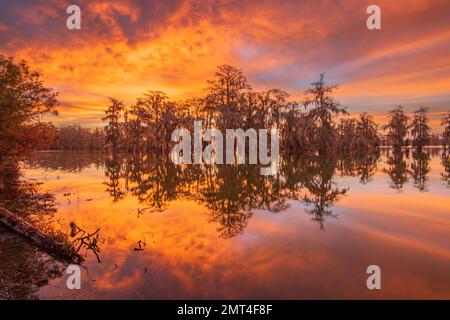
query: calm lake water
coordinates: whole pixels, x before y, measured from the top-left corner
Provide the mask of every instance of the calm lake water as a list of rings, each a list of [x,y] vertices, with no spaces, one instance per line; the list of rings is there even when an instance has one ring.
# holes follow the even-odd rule
[[[93,252],[82,250],[86,257],[81,290],[67,290],[65,273],[36,288],[39,299],[119,299],[207,299],[400,298],[450,298],[450,164],[440,150],[427,150],[425,154],[408,153],[397,155],[383,153],[379,156],[340,160],[313,158],[283,161],[279,177],[261,177],[256,166],[178,167],[163,159],[145,158],[136,160],[131,157],[105,160],[101,155],[85,153],[42,152],[21,164],[24,179],[42,182],[41,190],[53,192],[57,201],[57,211],[52,220],[54,227],[68,234],[71,221],[90,233],[100,228],[99,261]],[[368,290],[366,285],[368,265],[380,265],[382,276],[382,290]],[[0,269],[8,266],[4,259]]]

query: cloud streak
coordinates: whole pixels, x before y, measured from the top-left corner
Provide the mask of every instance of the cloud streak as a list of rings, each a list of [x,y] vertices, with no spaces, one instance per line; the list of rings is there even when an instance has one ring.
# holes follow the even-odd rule
[[[118,97],[130,103],[148,89],[159,89],[178,99],[201,93],[206,81],[220,64],[231,64],[243,69],[253,86],[259,89],[278,87],[287,89],[294,98],[300,98],[304,90],[320,72],[326,72],[330,81],[342,84],[337,96],[353,112],[383,113],[399,101],[405,101],[409,112],[418,104],[431,104],[437,113],[448,109],[450,90],[450,3],[444,0],[428,1],[377,1],[382,10],[382,30],[370,31],[365,28],[367,0],[337,1],[185,1],[77,1],[82,11],[82,31],[68,31],[65,26],[67,3],[59,1],[18,1],[7,0],[2,2],[0,17],[0,39],[2,53],[26,60],[43,73],[47,83],[61,92],[61,122],[79,122],[83,124],[96,125],[109,96]]]

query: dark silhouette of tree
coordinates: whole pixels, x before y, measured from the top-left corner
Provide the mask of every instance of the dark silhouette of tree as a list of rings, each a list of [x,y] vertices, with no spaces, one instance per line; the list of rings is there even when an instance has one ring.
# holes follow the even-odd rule
[[[338,148],[340,152],[360,154],[361,153],[366,153],[371,152],[379,147],[381,142],[377,130],[377,126],[370,116],[364,112],[357,119],[351,118],[341,119],[341,120],[337,127],[338,137]]]
[[[122,140],[121,127],[121,122],[120,122],[122,115],[123,110],[124,111],[125,107],[122,101],[114,98],[110,98],[110,104],[105,112],[106,116],[101,119],[107,123],[105,130],[106,135],[105,140],[109,145],[113,153],[117,152],[120,146]]]
[[[393,154],[388,156],[387,162],[388,168],[384,169],[384,172],[388,174],[391,180],[391,184],[390,185],[392,189],[401,190],[406,182],[408,181],[408,170],[406,161],[404,159],[404,153],[400,151],[396,151],[394,150]]]
[[[123,178],[122,173],[122,164],[117,155],[115,154],[110,158],[105,161],[105,176],[108,180],[104,182],[107,188],[106,190],[110,195],[113,199],[114,203],[124,198],[126,193],[124,189],[123,185],[120,180]]]
[[[127,192],[137,197],[139,202],[146,206],[144,212],[163,212],[171,202],[181,198],[193,200],[206,207],[209,212],[209,221],[219,223],[218,231],[221,237],[228,238],[235,236],[243,231],[256,210],[265,210],[275,213],[288,209],[290,200],[302,201],[313,207],[306,212],[313,214],[315,220],[321,222],[322,228],[324,217],[332,215],[331,206],[348,190],[338,187],[333,178],[337,160],[326,157],[306,157],[292,158],[282,162],[279,175],[275,177],[259,175],[259,165],[210,165],[206,166],[194,165],[183,167],[175,165],[166,157],[159,155],[141,154],[123,155],[114,162],[106,160],[107,189],[114,201],[121,200]]]
[[[209,81],[205,97],[196,97],[181,101],[171,101],[162,91],[149,91],[130,108],[126,109],[117,99],[109,106],[105,120],[108,124],[104,131],[106,143],[131,153],[156,152],[167,155],[172,144],[171,134],[175,128],[185,128],[192,132],[194,120],[203,120],[203,128],[234,129],[267,129],[276,128],[280,129],[281,151],[287,155],[299,152],[329,154],[335,151],[357,153],[371,152],[381,144],[377,126],[370,116],[363,112],[357,119],[343,119],[338,125],[335,120],[339,115],[347,114],[346,109],[333,99],[332,94],[337,86],[326,86],[323,73],[319,80],[312,83],[312,88],[307,90],[304,105],[288,99],[288,93],[279,89],[271,89],[261,92],[253,91],[241,70],[227,65],[219,66],[214,79]],[[123,113],[124,122],[120,122]]]
[[[428,118],[427,114],[429,109],[425,107],[421,107],[416,111],[414,112],[414,116],[412,122],[410,126],[411,134],[413,138],[412,145],[420,152],[424,146],[428,145],[430,141],[431,137],[431,129],[428,124]]]
[[[206,108],[209,110],[215,110],[217,117],[215,120],[216,124],[219,129],[229,129],[243,127],[243,121],[241,114],[245,104],[245,95],[251,88],[248,84],[246,79],[241,70],[228,65],[223,65],[218,67],[218,69],[215,74],[215,80],[208,80],[208,84],[206,100]]]
[[[279,180],[266,177],[259,174],[259,166],[243,165],[236,166],[222,165],[217,167],[217,172],[213,179],[208,179],[205,187],[199,190],[200,195],[199,199],[210,211],[210,221],[217,222],[220,224],[219,230],[221,237],[228,238],[232,237],[242,232],[256,209],[263,209],[272,212],[279,212],[287,208],[287,197],[282,190],[283,188]]]
[[[348,188],[339,188],[333,178],[336,168],[337,162],[336,158],[320,156],[306,158],[303,168],[304,174],[302,178],[302,185],[307,191],[302,199],[309,208],[306,211],[313,216],[313,220],[318,222],[321,230],[324,230],[324,225],[325,217],[330,216],[334,217],[330,208],[339,198],[347,193]]]
[[[447,182],[447,187],[449,187],[450,189],[450,155],[449,153],[444,151],[441,156],[441,163],[443,167],[444,171],[441,174],[442,180],[445,182]]]
[[[242,72],[234,67],[225,65],[219,67],[214,79],[209,81],[205,97],[197,97],[182,101],[173,102],[161,91],[150,91],[137,101],[129,110],[117,101],[113,101],[107,112],[106,141],[111,144],[116,140],[116,144],[122,152],[113,153],[107,161],[108,190],[116,201],[129,192],[137,197],[146,207],[145,211],[162,211],[173,201],[181,197],[196,201],[209,208],[211,221],[219,222],[221,237],[231,237],[243,231],[254,211],[260,209],[276,212],[284,211],[289,205],[289,200],[301,200],[309,206],[308,210],[323,227],[324,217],[332,215],[331,207],[348,189],[338,187],[333,178],[337,171],[344,176],[359,177],[361,183],[369,183],[376,170],[380,155],[379,148],[382,142],[375,122],[366,112],[355,118],[349,117],[338,120],[338,116],[347,114],[346,110],[331,96],[337,86],[326,86],[323,73],[307,92],[304,104],[287,101],[289,95],[279,88],[260,92],[253,91]],[[281,145],[282,157],[279,176],[274,177],[260,176],[257,165],[239,165],[175,166],[169,158],[171,132],[176,128],[186,128],[193,132],[193,120],[203,120],[203,128],[231,129],[236,128],[279,128],[281,132]],[[408,119],[400,105],[391,111],[391,119],[385,127],[388,131],[386,139],[394,148],[394,153],[388,157],[385,171],[391,177],[391,187],[400,190],[408,179],[408,167],[401,150],[408,132]],[[426,108],[417,111],[410,128],[417,150],[426,143],[429,130],[427,123]],[[414,152],[410,171],[417,187],[425,192],[428,169],[427,157]],[[302,161],[297,157],[302,152]]]
[[[372,181],[372,176],[376,173],[378,160],[380,159],[380,153],[378,149],[376,149],[365,153],[343,153],[339,155],[337,167],[339,171],[341,176],[350,176],[359,177],[362,184],[366,184]]]
[[[248,113],[246,119],[247,126],[250,128],[282,128],[283,116],[286,110],[287,104],[287,99],[289,95],[286,91],[279,89],[270,89],[270,90],[256,94],[256,103],[251,100],[246,109],[255,109],[256,114]]]
[[[133,162],[127,162],[127,178],[134,184],[129,189],[131,193],[138,196],[139,201],[147,206],[150,212],[160,212],[165,210],[168,206],[170,202],[178,198],[178,186],[183,184],[183,181],[180,181],[180,168],[174,164],[167,158],[159,155],[151,158],[142,157],[133,159]]]
[[[176,102],[170,101],[166,94],[160,91],[148,91],[143,97],[138,99],[135,105],[131,107],[130,111],[125,112],[126,116],[124,127],[125,135],[130,143],[127,143],[127,150],[134,153],[149,152],[157,152],[160,154],[168,154],[171,143],[171,133],[178,127],[182,127],[191,126],[194,119],[193,115],[195,112],[194,108],[201,107],[198,105],[192,106],[188,104],[196,99],[190,99],[189,102]]]
[[[302,112],[300,104],[295,102],[287,103],[285,114],[284,112],[283,127],[281,133],[281,144],[283,152],[289,155],[293,155],[299,151],[307,151],[309,146],[309,134],[312,130],[313,124],[309,122],[306,116],[306,112]]]
[[[36,182],[31,182],[21,179],[21,173],[19,163],[13,159],[7,166],[4,166],[0,172],[3,182],[0,186],[0,206],[5,208],[18,215],[38,223],[40,227],[47,229],[49,228],[44,223],[43,216],[50,216],[56,211],[55,204],[55,198],[53,194],[48,192],[42,192],[40,189],[42,183]]]
[[[55,128],[54,134],[54,138],[51,144],[50,143],[50,148],[56,150],[100,150],[104,148],[105,142],[105,135],[103,130],[99,128],[91,129],[83,128],[79,125],[68,125],[59,128]]]
[[[16,63],[10,58],[0,55],[0,164],[4,156],[18,154],[22,152],[40,147],[39,142],[43,140],[42,135],[48,131],[45,124],[41,122],[41,118],[45,115],[57,115],[57,93],[51,88],[45,87],[38,72],[31,70],[27,63],[23,61]]]
[[[430,172],[429,163],[430,158],[429,154],[417,150],[412,153],[413,160],[411,164],[411,174],[414,182],[414,186],[421,191],[427,191],[427,187],[428,173]]]
[[[42,152],[26,158],[23,161],[27,168],[41,168],[50,171],[59,170],[67,172],[78,173],[90,166],[93,165],[98,169],[104,164],[104,156],[103,152],[80,152],[77,150],[72,151],[58,152]]]
[[[324,80],[324,76],[323,72],[320,76],[319,80],[311,83],[312,87],[305,92],[306,96],[304,104],[305,108],[311,108],[308,113],[308,118],[307,120],[314,124],[313,131],[309,133],[315,149],[322,153],[332,152],[335,148],[336,142],[336,130],[333,124],[333,117],[342,114],[347,114],[346,109],[339,104],[330,94],[339,86],[327,86]]]
[[[352,118],[348,119],[341,119],[337,127],[337,131],[338,135],[337,134],[338,147],[339,151],[348,153],[352,152],[356,150],[356,139],[355,137],[357,125],[357,120]]]
[[[380,146],[381,141],[378,132],[378,125],[374,122],[372,117],[366,113],[361,113],[357,122],[355,135],[356,143],[356,147],[358,151],[365,151],[372,150]]]
[[[442,126],[444,127],[444,131],[442,135],[442,145],[443,145],[445,149],[450,149],[450,111],[446,113],[446,114],[442,120],[441,125]]]
[[[384,128],[388,130],[387,137],[388,143],[394,148],[394,152],[398,152],[404,146],[405,142],[405,138],[408,132],[408,117],[404,112],[402,106],[396,106],[391,112],[390,110],[391,117],[389,122]]]

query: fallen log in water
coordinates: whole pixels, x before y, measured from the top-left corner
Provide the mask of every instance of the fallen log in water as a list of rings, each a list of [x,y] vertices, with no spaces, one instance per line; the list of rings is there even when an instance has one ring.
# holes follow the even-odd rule
[[[73,263],[79,264],[84,260],[82,256],[77,253],[72,246],[68,243],[61,242],[54,238],[43,233],[37,228],[22,218],[1,207],[0,208],[0,223],[16,233],[20,235],[37,246],[40,249],[57,259]]]

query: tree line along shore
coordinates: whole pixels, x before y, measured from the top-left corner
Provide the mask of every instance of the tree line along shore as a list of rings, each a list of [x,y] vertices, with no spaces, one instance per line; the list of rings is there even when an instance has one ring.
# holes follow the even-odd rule
[[[291,101],[287,92],[281,89],[270,89],[266,91],[255,91],[249,84],[241,70],[228,65],[219,66],[212,80],[207,81],[204,96],[174,102],[162,91],[148,91],[132,105],[126,106],[120,99],[110,98],[103,117],[104,127],[92,129],[74,125],[57,127],[51,123],[43,121],[43,116],[58,115],[57,91],[45,86],[39,74],[31,69],[25,61],[17,62],[0,54],[0,157],[23,154],[31,150],[53,149],[58,150],[104,150],[114,152],[124,152],[143,153],[147,152],[168,153],[172,145],[171,134],[176,128],[185,128],[192,131],[194,121],[201,120],[205,128],[230,129],[261,129],[276,128],[280,130],[280,147],[283,154],[313,153],[328,154],[339,152],[356,154],[370,152],[382,146],[389,146],[397,150],[407,146],[421,150],[428,145],[450,147],[450,111],[442,114],[441,134],[433,134],[429,125],[429,108],[422,106],[411,115],[407,115],[402,106],[396,106],[390,111],[388,122],[383,125],[376,123],[371,115],[364,113],[357,116],[351,115],[332,95],[339,86],[326,84],[323,73],[305,92],[302,102]]]

